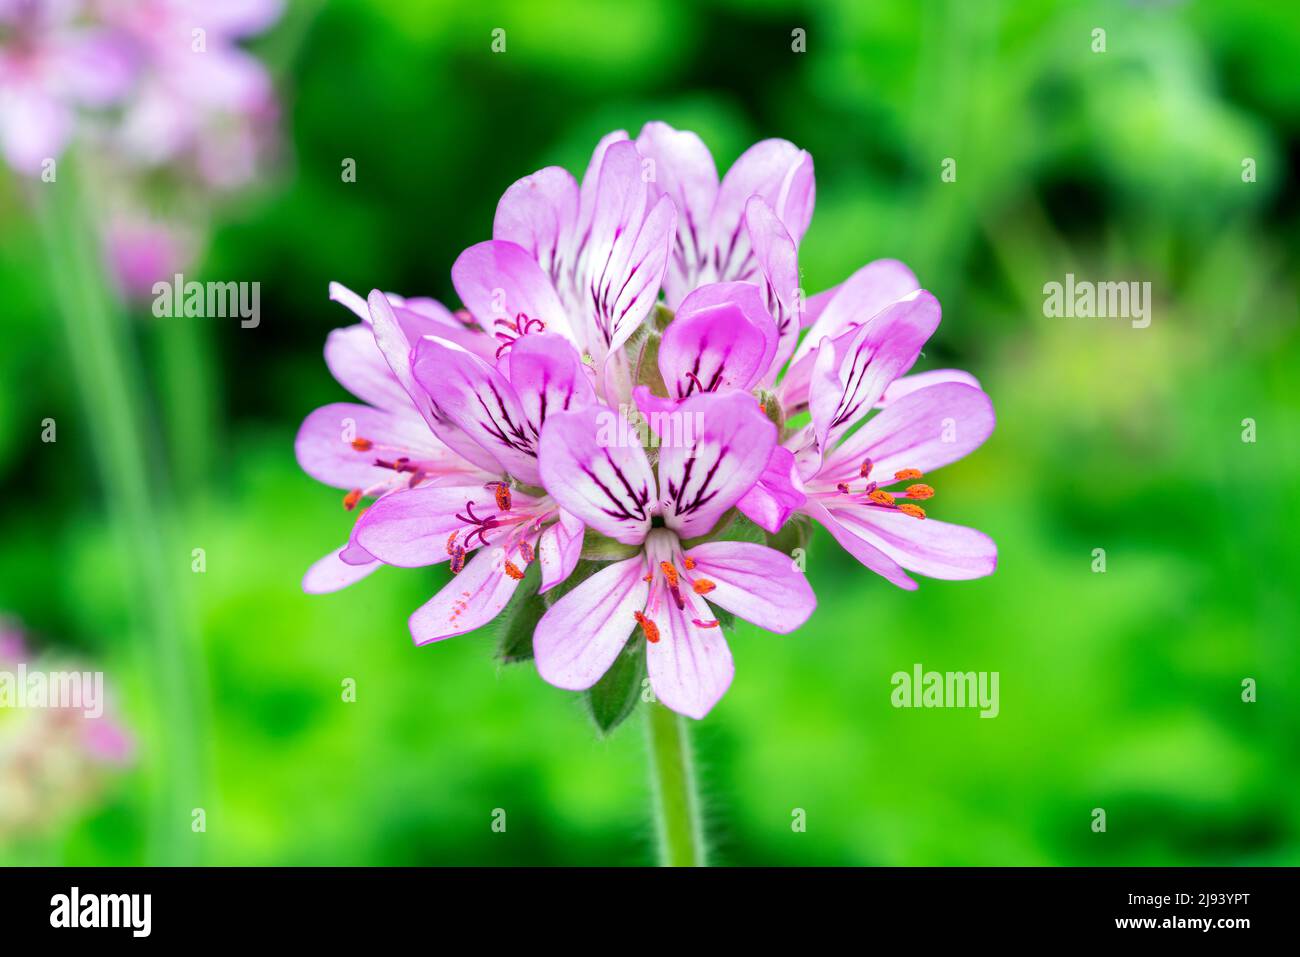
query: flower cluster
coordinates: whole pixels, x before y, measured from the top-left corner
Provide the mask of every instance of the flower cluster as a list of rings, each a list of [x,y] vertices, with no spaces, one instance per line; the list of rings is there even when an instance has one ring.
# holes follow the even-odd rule
[[[374,290],[366,299],[336,284],[330,294],[361,320],[329,335],[324,358],[337,380],[361,401],[328,405],[309,414],[296,439],[297,460],[311,476],[345,491],[343,507],[360,512],[346,543],[311,567],[303,582],[307,592],[329,592],[353,583],[383,564],[409,568],[449,562],[452,580],[410,617],[411,634],[419,645],[475,630],[505,613],[531,632],[531,650],[542,678],[564,689],[589,690],[615,672],[621,658],[641,655],[657,700],[682,714],[702,718],[729,688],[734,664],[722,631],[737,616],[778,634],[796,631],[815,610],[814,593],[790,550],[817,521],[860,563],[902,588],[917,588],[909,572],[952,580],[989,575],[996,565],[996,545],[981,532],[928,518],[929,473],[977,448],[994,428],[992,404],[971,375],[950,369],[907,375],[940,320],[939,304],[899,261],[869,262],[838,286],[805,300],[799,286],[798,247],[814,210],[814,176],[811,156],[783,139],[757,142],[719,179],[711,154],[697,135],[652,121],[634,141],[619,130],[599,142],[581,183],[562,168],[545,168],[511,185],[497,206],[492,239],[464,250],[450,271],[463,310]]]
[[[0,846],[44,832],[65,817],[92,806],[106,784],[109,774],[134,763],[135,739],[113,709],[103,707],[103,713],[91,718],[78,708],[64,706],[16,707],[11,699],[20,669],[59,671],[68,667],[67,662],[34,656],[18,624],[0,614],[0,685],[8,693],[0,699]]]
[[[204,197],[243,186],[253,178],[270,145],[279,110],[270,78],[262,64],[238,44],[266,29],[280,17],[283,0],[0,0],[0,154],[19,175],[50,177],[52,165],[75,138],[84,141],[95,156],[91,171],[103,209],[109,263],[126,295],[145,295],[159,276],[170,276],[196,254],[198,223],[206,213]],[[165,195],[167,209],[150,209],[145,194]]]

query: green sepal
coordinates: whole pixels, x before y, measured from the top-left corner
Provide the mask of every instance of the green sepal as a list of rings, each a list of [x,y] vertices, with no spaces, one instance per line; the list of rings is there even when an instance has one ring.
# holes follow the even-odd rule
[[[667,328],[675,316],[675,312],[662,303],[657,303],[655,309],[653,319],[653,325],[655,329],[661,332]]]
[[[658,358],[662,335],[655,330],[647,328],[636,337],[634,348],[629,350],[632,357],[632,386],[646,385],[655,396],[668,397],[668,391],[659,369]]]
[[[629,559],[637,554],[642,548],[638,545],[628,545],[595,532],[589,528],[584,531],[583,545],[580,555],[581,559],[596,562],[605,562]]]
[[[767,546],[788,555],[793,556],[796,549],[801,549],[806,554],[811,535],[811,523],[807,517],[802,515],[796,515],[791,517],[777,533],[765,533]]]
[[[538,594],[540,583],[540,563],[535,561],[528,565],[525,574],[502,613],[497,633],[497,656],[502,663],[509,664],[527,661],[533,659],[533,636],[538,622],[549,606],[544,596]]]
[[[601,562],[580,559],[573,571],[566,579],[551,588],[540,596],[548,609],[563,597],[604,567],[605,563]]]
[[[645,674],[645,640],[638,631],[625,645],[615,661],[600,680],[584,693],[584,700],[601,736],[607,736],[635,710],[640,701],[642,685]]]

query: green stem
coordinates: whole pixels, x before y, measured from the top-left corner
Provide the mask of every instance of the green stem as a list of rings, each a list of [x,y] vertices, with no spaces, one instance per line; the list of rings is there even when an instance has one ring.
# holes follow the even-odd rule
[[[157,330],[159,385],[164,396],[163,419],[171,452],[170,464],[174,486],[193,502],[204,499],[211,468],[210,450],[218,426],[214,410],[216,385],[214,379],[206,328],[198,321],[182,318],[162,319]]]
[[[696,788],[692,757],[687,734],[686,719],[656,702],[649,706],[647,720],[649,753],[660,864],[664,866],[704,866],[707,862],[701,821],[700,804]]]
[[[152,801],[147,859],[150,864],[185,864],[197,858],[198,842],[189,829],[191,808],[202,806],[198,698],[192,657],[196,651],[195,632],[184,610],[178,578],[181,566],[188,571],[189,551],[181,551],[162,533],[168,522],[163,497],[150,479],[158,470],[151,465],[146,434],[146,399],[139,385],[143,379],[124,314],[105,276],[98,230],[82,195],[72,158],[60,161],[58,181],[35,186],[44,251],[58,308],[64,323],[70,361],[90,425],[80,431],[90,434],[112,525],[121,551],[135,633],[142,637],[133,652],[148,681],[157,761],[150,769]]]

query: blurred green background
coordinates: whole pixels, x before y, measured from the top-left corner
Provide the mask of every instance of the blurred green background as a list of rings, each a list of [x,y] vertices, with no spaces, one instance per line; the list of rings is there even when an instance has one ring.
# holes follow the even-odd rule
[[[999,428],[979,453],[937,474],[933,515],[986,529],[1001,548],[995,577],[900,592],[859,566],[821,535],[807,564],[821,607],[802,632],[779,638],[742,625],[731,640],[738,674],[730,693],[694,731],[715,862],[727,864],[1300,864],[1300,747],[1297,268],[1300,245],[1300,12],[1270,0],[1192,3],[954,2],[384,2],[293,3],[284,23],[253,47],[272,64],[284,102],[284,147],[277,167],[240,200],[221,204],[207,256],[186,277],[261,281],[262,323],[132,317],[152,422],[150,472],[176,490],[154,504],[181,615],[194,632],[164,669],[148,645],[92,453],[96,421],[81,398],[23,189],[1,179],[0,610],[23,619],[38,647],[102,663],[139,745],[135,767],[109,779],[95,801],[0,845],[5,863],[418,864],[644,864],[653,852],[641,716],[599,741],[577,697],[544,684],[530,665],[500,667],[485,632],[415,649],[405,622],[446,573],[387,569],[334,596],[304,597],[300,575],[351,527],[338,495],[298,471],[291,440],[310,409],[345,397],[321,361],[326,332],[353,320],[325,297],[329,280],[455,301],[448,269],[461,248],[489,237],[495,202],[513,179],[553,162],[581,172],[598,135],[658,118],[700,132],[723,170],[755,139],[785,136],[814,154],[819,195],[800,261],[807,291],[824,289],[874,257],[901,257],[943,304],[945,320],[918,367],[970,369],[994,398]],[[930,669],[1000,671],[1001,715],[891,708],[890,674],[919,662]],[[1070,272],[1082,279],[1151,281],[1155,308],[1149,329],[1119,321],[1044,318],[1042,286]],[[160,741],[191,740],[183,774]],[[58,443],[40,442],[43,418],[57,419]],[[1242,703],[1242,679],[1258,681],[1258,702]],[[190,573],[194,547],[206,549],[206,573]],[[506,30],[507,52],[491,53],[492,29]],[[793,29],[806,29],[807,53],[791,52]],[[343,679],[356,679],[357,702],[340,701]],[[355,158],[357,182],[341,182],[340,164]],[[1093,808],[1106,809],[1107,832],[1092,832]],[[191,830],[192,807],[206,810],[206,832]],[[1242,182],[1242,159],[1256,160],[1257,182]],[[944,159],[956,159],[956,182],[940,180]],[[1093,29],[1106,29],[1106,53],[1093,52]],[[793,809],[806,811],[807,832],[791,830]]]

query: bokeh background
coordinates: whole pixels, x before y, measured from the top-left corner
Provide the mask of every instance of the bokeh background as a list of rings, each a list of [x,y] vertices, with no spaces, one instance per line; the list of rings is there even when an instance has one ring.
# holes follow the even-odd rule
[[[755,139],[780,135],[814,153],[819,196],[800,260],[808,292],[830,286],[873,257],[901,257],[944,305],[944,320],[918,368],[957,366],[974,371],[996,402],[999,428],[980,452],[936,475],[935,513],[989,531],[1001,548],[995,577],[899,592],[817,536],[807,564],[821,607],[801,633],[779,638],[742,625],[735,634],[736,684],[695,733],[714,859],[725,864],[1300,864],[1300,736],[1297,257],[1300,252],[1300,12],[1270,0],[1188,3],[631,0],[508,3],[300,1],[252,48],[270,64],[283,105],[281,155],[250,191],[220,204],[202,261],[186,278],[262,282],[262,321],[155,319],[144,304],[130,312],[131,382],[147,415],[151,506],[177,632],[160,642],[128,558],[130,535],[94,450],[100,424],[52,301],[64,279],[42,252],[27,185],[1,172],[0,611],[20,620],[38,652],[104,668],[136,754],[75,802],[58,802],[0,839],[2,863],[421,864],[641,864],[653,859],[641,716],[600,741],[576,696],[544,685],[530,665],[499,666],[486,632],[415,649],[405,622],[446,573],[387,569],[334,596],[303,596],[301,573],[347,534],[338,494],[299,473],[291,439],[311,408],[344,397],[321,361],[326,332],[352,319],[325,296],[329,280],[455,301],[448,269],[461,248],[489,237],[496,199],[514,179],[549,163],[581,171],[599,135],[657,118],[701,133],[723,170]],[[1001,714],[892,709],[890,675],[919,662],[930,669],[1000,671]],[[1065,277],[1152,282],[1153,322],[1045,318],[1042,286]],[[45,418],[57,420],[57,443],[40,441]],[[506,30],[506,53],[491,52],[492,29]],[[1242,702],[1244,678],[1258,681],[1258,701]],[[806,53],[791,51],[793,29],[806,29]],[[341,181],[343,159],[356,159],[356,183]],[[356,680],[356,703],[340,700],[343,679]],[[205,549],[206,572],[192,572],[192,548]],[[1107,832],[1093,832],[1093,808],[1106,809]],[[956,159],[956,182],[940,179],[944,159]]]

